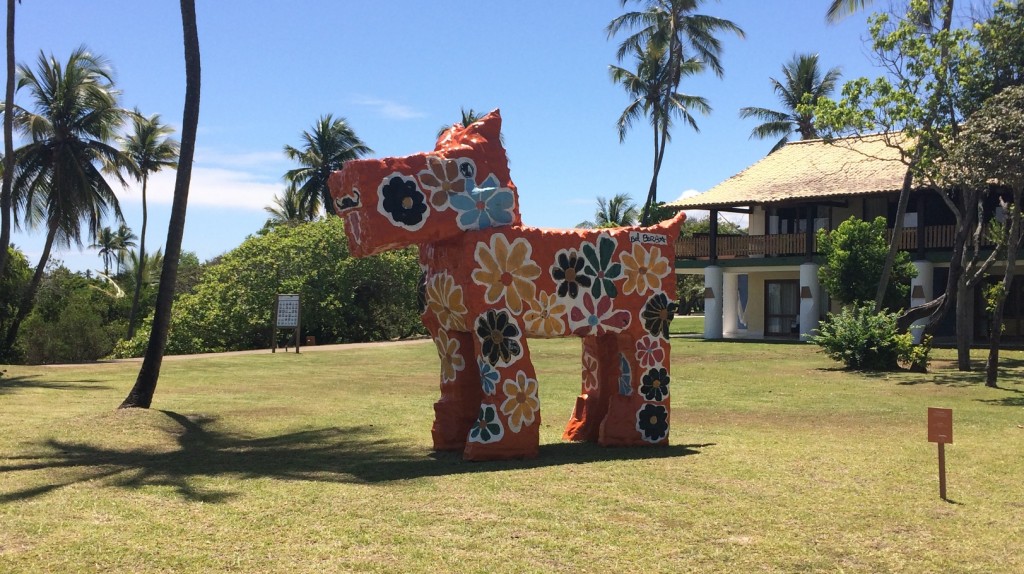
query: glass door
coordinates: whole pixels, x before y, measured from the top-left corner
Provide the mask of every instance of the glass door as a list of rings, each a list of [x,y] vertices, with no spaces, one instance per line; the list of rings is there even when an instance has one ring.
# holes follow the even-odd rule
[[[770,280],[765,282],[765,336],[799,336],[799,328],[800,292],[798,280]]]

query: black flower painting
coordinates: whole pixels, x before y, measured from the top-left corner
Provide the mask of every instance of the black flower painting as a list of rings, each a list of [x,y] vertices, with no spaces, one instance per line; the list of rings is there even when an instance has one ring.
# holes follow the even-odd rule
[[[642,383],[640,389],[646,400],[653,401],[662,401],[669,393],[669,386],[670,378],[665,368],[651,368],[642,378]]]
[[[491,365],[502,365],[506,366],[514,362],[523,353],[519,340],[521,333],[515,322],[511,320],[507,310],[492,310],[488,311],[477,320],[476,332],[481,341],[481,351],[483,355]]]
[[[668,338],[669,332],[669,327],[674,317],[675,312],[677,308],[677,303],[669,300],[665,293],[658,293],[651,297],[645,305],[641,315],[646,329],[652,336],[660,336],[664,338]]]
[[[556,255],[555,261],[550,270],[552,276],[556,282],[558,296],[563,297],[569,296],[574,299],[578,297],[581,288],[589,288],[592,284],[592,278],[583,273],[585,262],[578,252],[572,249],[559,251]]]
[[[388,215],[392,221],[401,226],[415,230],[422,226],[428,209],[425,194],[419,190],[414,180],[410,179],[404,179],[399,176],[393,176],[381,187],[382,208]]]
[[[668,409],[664,406],[651,403],[645,403],[637,413],[637,428],[642,434],[644,440],[652,443],[656,443],[667,437],[669,424],[668,423]]]

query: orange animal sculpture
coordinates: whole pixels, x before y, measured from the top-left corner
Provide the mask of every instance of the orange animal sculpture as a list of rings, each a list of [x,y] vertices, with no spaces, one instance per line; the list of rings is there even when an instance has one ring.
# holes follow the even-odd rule
[[[528,338],[582,337],[582,390],[564,433],[564,439],[596,441],[602,445],[639,445],[668,444],[670,411],[670,349],[667,332],[676,308],[673,244],[685,216],[648,228],[631,228],[551,230],[521,225],[516,186],[511,181],[505,151],[500,141],[501,119],[497,110],[468,126],[455,125],[440,136],[433,152],[395,158],[350,161],[329,180],[335,210],[343,219],[351,253],[360,257],[415,244],[420,247],[422,318],[436,345],[441,365],[440,398],[434,406],[433,441],[436,450],[462,450],[466,460],[485,460],[534,457],[538,452],[541,415],[538,394],[538,380],[530,356]]]

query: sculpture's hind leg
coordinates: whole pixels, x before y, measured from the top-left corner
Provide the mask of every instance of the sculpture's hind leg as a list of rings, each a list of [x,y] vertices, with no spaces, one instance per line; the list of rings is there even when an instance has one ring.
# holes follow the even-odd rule
[[[463,450],[467,435],[476,418],[482,395],[479,372],[475,358],[473,336],[469,332],[451,331],[438,328],[431,330],[441,363],[440,399],[434,404],[435,418],[431,431],[435,450]]]
[[[670,344],[667,338],[634,332],[618,334],[616,339],[619,352],[617,360],[620,364],[618,390],[608,401],[607,413],[600,425],[598,441],[602,446],[636,446],[656,444],[668,444],[670,406],[669,393],[669,382]]]
[[[536,457],[539,448],[540,408],[536,376],[522,327],[506,309],[491,309],[481,314],[474,322],[474,339],[483,398],[477,404],[476,420],[469,430],[464,455],[466,460],[492,460]]]
[[[582,338],[582,375],[581,394],[577,397],[575,407],[563,434],[563,439],[573,441],[597,441],[601,423],[605,418],[611,396],[618,393],[618,381],[621,370],[617,338],[613,333],[599,336],[587,336]]]

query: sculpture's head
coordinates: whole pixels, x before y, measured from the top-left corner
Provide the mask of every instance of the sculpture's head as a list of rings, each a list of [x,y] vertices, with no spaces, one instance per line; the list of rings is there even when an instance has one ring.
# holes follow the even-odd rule
[[[394,158],[348,161],[342,170],[332,173],[329,183],[336,213],[344,219],[350,250],[355,256],[364,256],[410,245],[434,243],[466,231],[521,223],[516,187],[510,178],[505,150],[500,142],[501,120],[499,112],[495,110],[469,126],[454,125],[439,137],[434,152]]]

